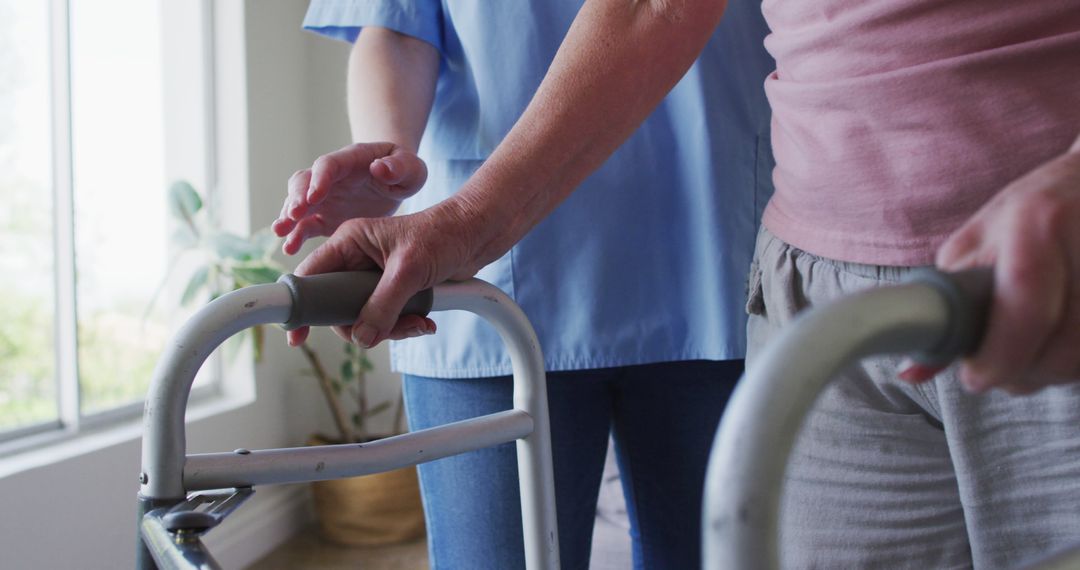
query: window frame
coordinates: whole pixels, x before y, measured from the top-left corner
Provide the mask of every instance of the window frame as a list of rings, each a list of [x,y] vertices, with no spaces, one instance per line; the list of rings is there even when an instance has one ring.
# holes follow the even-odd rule
[[[0,431],[0,458],[133,423],[140,417],[144,401],[140,400],[88,413],[82,412],[78,354],[77,283],[76,278],[74,170],[71,59],[71,0],[48,0],[49,64],[52,207],[54,331],[54,371],[56,418]],[[205,190],[205,197],[210,205],[218,201],[214,183],[217,177],[216,57],[214,3],[210,0],[180,2],[158,1],[162,48],[162,80],[164,96],[165,180],[187,179]],[[219,399],[229,392],[223,381],[223,362],[216,355],[206,362],[212,376],[209,383],[192,389],[189,401],[196,404]]]

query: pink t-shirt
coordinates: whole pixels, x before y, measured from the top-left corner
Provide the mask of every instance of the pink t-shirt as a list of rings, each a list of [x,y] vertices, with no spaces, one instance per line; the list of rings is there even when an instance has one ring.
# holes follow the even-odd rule
[[[777,71],[766,80],[766,91],[773,109],[772,140],[777,166],[774,172],[776,191],[764,214],[764,224],[774,235],[807,252],[846,261],[887,265],[931,264],[936,248],[975,211],[1006,184],[1067,149],[1080,133],[1080,0],[764,0],[763,11],[772,31],[765,44],[777,61]]]

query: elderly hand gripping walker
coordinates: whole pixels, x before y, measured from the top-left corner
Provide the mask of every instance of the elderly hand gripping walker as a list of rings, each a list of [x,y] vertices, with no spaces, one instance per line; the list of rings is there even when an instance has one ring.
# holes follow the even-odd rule
[[[492,323],[508,347],[514,375],[514,409],[369,443],[186,455],[184,415],[189,392],[196,373],[211,352],[234,333],[258,324],[281,323],[288,327],[351,324],[378,281],[379,273],[351,272],[306,277],[284,276],[278,283],[248,287],[221,297],[200,310],[175,336],[157,364],[146,401],[138,509],[137,568],[220,568],[200,539],[252,494],[254,485],[306,482],[377,473],[516,440],[520,482],[526,565],[531,570],[557,570],[559,561],[545,378],[542,355],[533,329],[520,309],[497,288],[478,280],[439,285],[414,297],[403,312],[425,314],[429,311],[467,310]]]
[[[917,353],[916,360],[928,365],[944,365],[978,347],[991,299],[992,277],[990,270],[982,269],[953,274],[928,271],[917,274],[906,284],[867,291],[800,314],[767,348],[739,383],[723,415],[710,456],[706,480],[703,531],[703,560],[705,569],[778,569],[778,515],[784,470],[795,439],[814,401],[839,371],[865,357],[883,354]],[[1080,546],[1047,557],[1030,567],[1045,570],[1080,570]]]

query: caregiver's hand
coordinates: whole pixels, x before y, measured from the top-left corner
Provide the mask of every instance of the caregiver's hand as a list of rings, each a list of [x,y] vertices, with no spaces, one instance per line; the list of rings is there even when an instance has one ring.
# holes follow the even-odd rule
[[[1012,183],[985,205],[939,249],[936,265],[950,271],[979,266],[993,266],[995,275],[994,297],[985,337],[978,352],[963,362],[960,373],[962,383],[975,393],[998,387],[1015,394],[1031,393],[1049,385],[1080,381],[1080,142],[1079,138],[1069,151]]]
[[[344,222],[330,238],[311,253],[297,268],[295,273],[301,276],[348,270],[383,269],[383,276],[352,327],[335,327],[337,334],[364,347],[370,347],[386,339],[399,339],[434,333],[435,324],[429,319],[413,315],[397,317],[409,298],[418,292],[447,280],[467,279],[507,250],[510,245],[498,246],[502,225],[492,225],[477,206],[458,195],[419,213],[387,218],[359,218]],[[304,341],[308,332],[307,327],[288,332],[289,344],[295,346]]]
[[[329,236],[346,220],[361,217],[379,217],[391,215],[403,200],[413,195],[423,186],[427,176],[426,164],[414,153],[391,142],[353,144],[318,158],[310,169],[298,170],[288,181],[288,194],[278,218],[271,226],[276,235],[286,238],[282,246],[285,254],[294,255],[308,238],[318,236]]]

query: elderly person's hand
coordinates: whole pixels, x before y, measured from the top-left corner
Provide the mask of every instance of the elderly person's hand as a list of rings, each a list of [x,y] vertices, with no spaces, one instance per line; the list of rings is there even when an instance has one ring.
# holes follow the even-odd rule
[[[1069,151],[1012,183],[990,201],[943,245],[938,252],[937,265],[944,270],[957,270],[978,266],[993,266],[995,275],[994,297],[985,337],[977,353],[964,361],[960,373],[962,382],[970,391],[979,392],[998,387],[1016,394],[1031,393],[1049,385],[1080,381],[1080,142],[1079,138]]]
[[[386,339],[400,339],[434,333],[436,324],[429,319],[413,315],[398,316],[408,299],[417,292],[445,281],[467,279],[509,249],[510,243],[499,239],[502,225],[492,223],[469,200],[456,196],[428,209],[414,214],[385,218],[357,218],[342,223],[329,239],[313,251],[295,270],[301,276],[340,271],[382,269],[383,276],[352,327],[335,327],[338,336],[369,348]],[[288,332],[288,344],[296,346],[306,339],[309,330],[305,327]]]
[[[414,153],[391,142],[353,144],[318,158],[310,169],[298,170],[288,181],[288,194],[278,218],[271,227],[279,237],[285,237],[282,250],[289,255],[295,254],[307,239],[317,236],[330,236],[344,222],[353,218],[389,216],[395,212],[401,201],[415,194],[423,185],[427,177],[427,170],[423,161]]]

